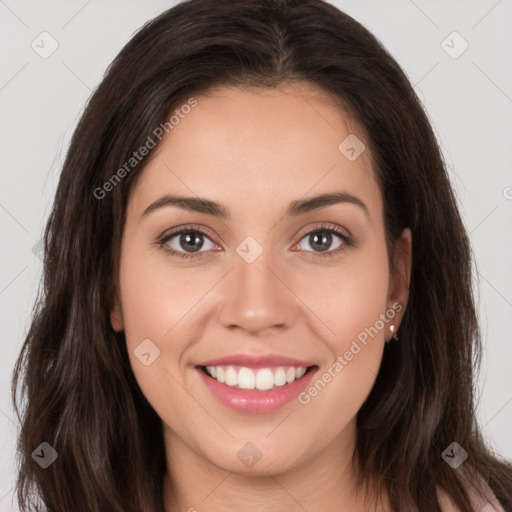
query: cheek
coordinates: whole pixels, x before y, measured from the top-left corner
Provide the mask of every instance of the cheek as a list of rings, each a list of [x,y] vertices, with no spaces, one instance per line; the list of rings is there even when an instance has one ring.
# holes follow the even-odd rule
[[[371,390],[380,366],[385,339],[387,326],[392,317],[385,314],[388,310],[395,315],[388,303],[389,269],[386,249],[384,245],[376,244],[373,248],[355,253],[350,258],[346,258],[338,268],[320,269],[324,276],[318,271],[308,274],[309,284],[304,282],[303,297],[310,290],[305,302],[315,305],[315,312],[330,328],[321,339],[329,354],[329,358],[323,361],[324,365],[314,377],[301,402],[312,413],[311,417],[325,415],[327,411],[339,420],[333,422],[333,428],[355,416]],[[325,287],[318,286],[323,280]]]
[[[326,266],[315,265],[308,271],[294,277],[299,294],[329,329],[321,331],[325,333],[324,340],[328,345],[333,356],[341,354],[348,350],[352,341],[361,334],[360,338],[364,339],[364,333],[375,324],[386,310],[389,284],[389,271],[386,249],[379,244],[349,253],[338,265]],[[378,336],[383,336],[385,332],[379,322],[380,331]]]
[[[124,261],[120,272],[122,305],[125,328],[127,348],[132,369],[142,393],[165,424],[172,425],[172,429],[183,438],[187,438],[187,425],[202,424],[204,418],[199,411],[190,404],[190,396],[182,386],[182,369],[180,364],[186,351],[190,336],[183,330],[187,328],[187,321],[193,312],[192,308],[204,292],[201,286],[197,287],[188,285],[183,278],[183,272],[166,270],[161,263],[155,264],[155,255],[138,255],[132,253]],[[149,352],[150,364],[146,366],[139,356]],[[186,421],[176,421],[176,416],[185,417]],[[148,344],[148,338],[154,345]],[[142,351],[143,342],[146,348]]]
[[[133,262],[127,261],[125,269],[121,274],[122,301],[125,326],[131,343],[135,343],[139,340],[146,338],[161,340],[164,336],[173,326],[174,312],[180,302],[177,297],[183,294],[178,291],[176,284],[168,282],[164,275],[156,272],[142,262]]]
[[[122,309],[125,328],[127,348],[134,374],[144,394],[153,406],[158,409],[158,403],[164,395],[173,394],[172,376],[178,376],[181,356],[186,349],[187,336],[180,334],[186,322],[187,314],[200,298],[202,291],[191,287],[187,287],[179,272],[171,272],[163,266],[161,260],[149,251],[145,254],[128,251],[122,262],[120,273]],[[150,356],[141,357],[149,352]]]
[[[148,249],[148,241],[134,237],[132,241],[127,238],[120,271],[122,305],[124,321],[130,344],[136,344],[146,338],[154,339],[156,343],[166,345],[171,340],[175,341],[181,338],[175,335],[183,325],[182,321],[191,313],[195,304],[199,301],[207,288],[204,278],[187,269],[180,268],[167,261],[163,251],[157,247]]]

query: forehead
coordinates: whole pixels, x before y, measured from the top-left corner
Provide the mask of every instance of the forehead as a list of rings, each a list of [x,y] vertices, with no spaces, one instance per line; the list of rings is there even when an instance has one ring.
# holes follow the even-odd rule
[[[364,198],[373,215],[378,215],[381,209],[379,189],[374,177],[368,143],[362,129],[332,101],[320,92],[304,84],[296,84],[272,89],[246,90],[222,88],[195,98],[198,104],[174,119],[173,127],[163,139],[137,182],[130,201],[132,210],[142,211],[150,202],[167,193],[206,197],[230,206],[229,210],[236,214],[259,215],[272,210],[273,204],[281,211],[283,205],[302,197],[335,191],[345,191]],[[355,160],[353,148],[358,152],[362,149],[358,139],[367,147]]]

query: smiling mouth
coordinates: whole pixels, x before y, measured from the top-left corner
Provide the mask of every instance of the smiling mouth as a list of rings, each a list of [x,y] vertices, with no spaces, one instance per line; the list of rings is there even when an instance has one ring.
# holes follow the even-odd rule
[[[280,388],[301,379],[308,373],[318,368],[315,364],[309,367],[293,366],[284,366],[257,368],[250,368],[241,366],[225,365],[218,366],[200,366],[199,368],[209,377],[232,388],[242,390],[267,391]]]

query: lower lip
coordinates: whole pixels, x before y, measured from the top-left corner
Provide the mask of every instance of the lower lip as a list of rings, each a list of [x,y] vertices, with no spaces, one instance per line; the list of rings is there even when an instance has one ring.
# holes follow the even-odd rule
[[[206,386],[218,400],[230,408],[240,412],[253,413],[260,413],[271,412],[278,409],[296,398],[307,386],[318,368],[314,368],[306,373],[303,377],[292,382],[267,391],[250,390],[246,390],[230,387],[208,376],[202,369],[198,368],[197,370]]]

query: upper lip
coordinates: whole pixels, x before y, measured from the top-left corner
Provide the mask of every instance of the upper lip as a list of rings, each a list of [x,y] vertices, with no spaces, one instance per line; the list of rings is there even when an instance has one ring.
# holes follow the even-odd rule
[[[278,366],[306,367],[313,366],[315,363],[273,354],[267,355],[235,354],[229,356],[212,359],[198,364],[198,366],[228,366],[228,365],[254,368],[258,368]]]

